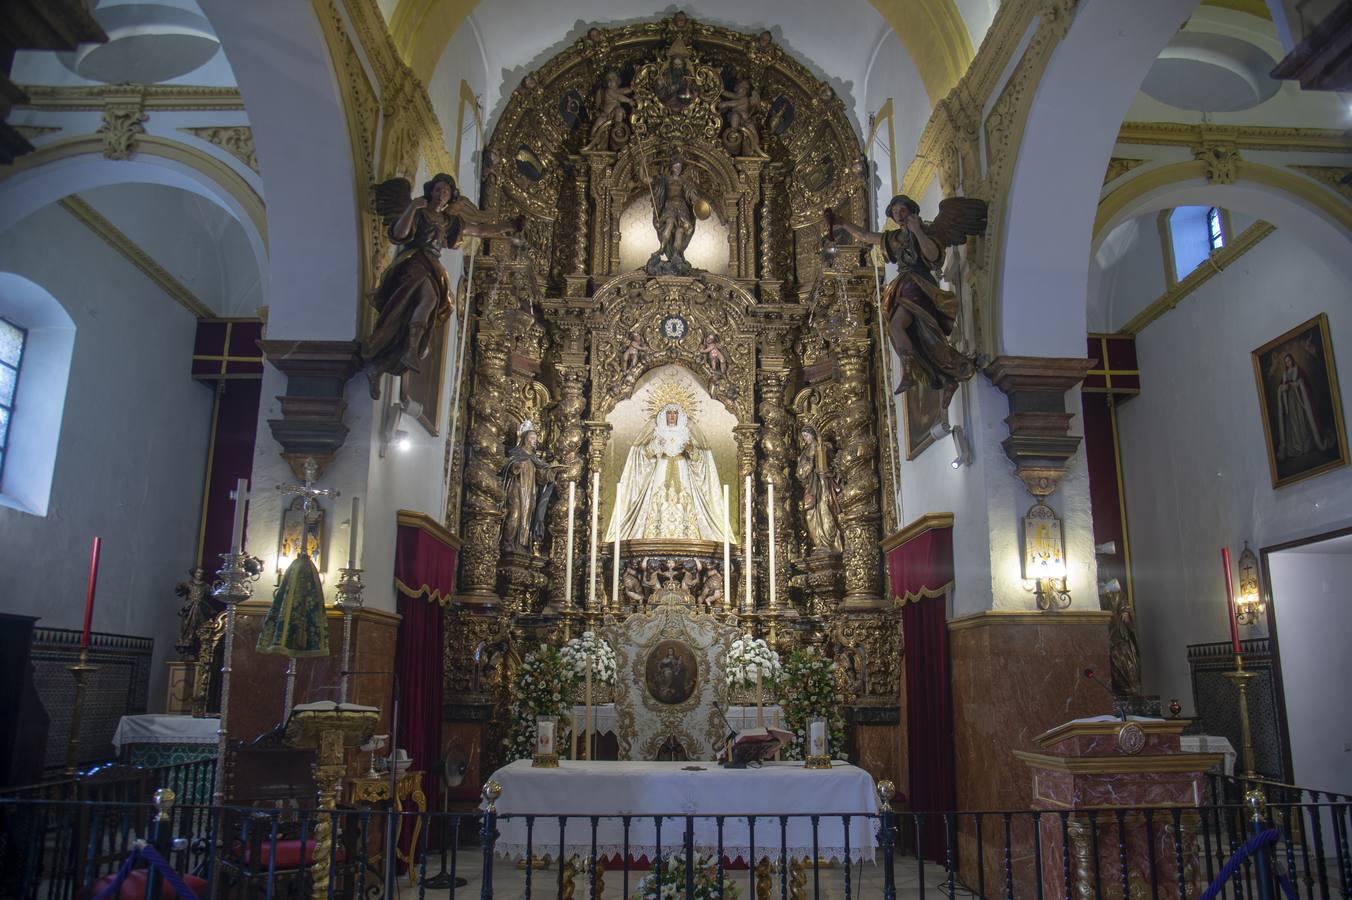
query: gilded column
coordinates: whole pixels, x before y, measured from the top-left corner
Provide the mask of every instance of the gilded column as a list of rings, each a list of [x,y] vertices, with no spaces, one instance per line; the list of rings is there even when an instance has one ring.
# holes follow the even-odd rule
[[[759,505],[754,496],[756,465],[756,447],[760,426],[753,424],[741,424],[734,427],[734,436],[737,450],[738,482],[738,495],[740,500],[733,514],[737,523],[735,530],[741,536],[742,544],[738,555],[734,562],[734,568],[737,572],[734,585],[729,588],[729,595],[736,599],[736,609],[756,609],[755,597],[745,598],[745,573],[743,568],[745,557],[746,542],[756,530],[754,524],[756,516],[755,511]],[[751,477],[753,508],[752,523],[743,521],[745,517],[747,482],[747,477]],[[761,552],[764,548],[753,546],[753,551]]]
[[[589,212],[591,163],[586,156],[570,157],[573,173],[574,235],[573,257],[570,272],[565,276],[566,292],[569,297],[585,297],[587,293],[590,231],[591,224]]]
[[[861,324],[845,331],[835,343],[842,406],[836,428],[841,441],[837,459],[843,482],[840,500],[843,537],[843,563],[845,571],[845,608],[877,607],[884,605],[879,590],[881,558],[879,544],[880,511],[878,502],[879,482],[876,471],[877,439],[870,395],[869,362],[870,343],[868,328]]]
[[[609,582],[605,574],[607,557],[604,537],[606,526],[605,509],[601,507],[601,497],[591,493],[592,473],[604,476],[604,459],[613,426],[603,421],[588,421],[586,425],[588,446],[587,451],[587,476],[586,490],[580,493],[586,497],[585,508],[586,518],[584,531],[587,563],[584,567],[583,590],[587,590],[590,582],[590,534],[591,510],[595,504],[598,511],[598,538],[596,574],[596,595],[598,599],[597,608],[588,608],[588,614],[594,616],[607,611],[616,612],[620,609],[618,598],[610,598],[608,608],[602,601],[607,595]],[[578,596],[587,596],[580,592]]]
[[[788,474],[790,451],[789,443],[792,420],[785,406],[785,391],[788,380],[788,370],[781,365],[782,357],[775,359],[775,368],[762,372],[760,377],[761,399],[757,412],[762,425],[760,441],[762,455],[761,480],[766,486],[766,497],[772,484],[775,498],[774,535],[776,554],[774,577],[778,602],[767,611],[777,614],[792,607],[786,596],[791,568],[790,561],[797,555],[793,540],[794,532],[790,515],[791,491]],[[767,543],[764,556],[766,577],[770,577]],[[766,593],[768,603],[768,583]]]
[[[576,605],[585,588],[585,582],[579,583],[577,576],[584,568],[577,565],[577,561],[585,558],[588,519],[584,517],[585,487],[580,481],[583,471],[583,460],[580,452],[584,438],[583,412],[586,406],[583,392],[586,376],[581,329],[570,324],[557,329],[558,342],[563,346],[556,368],[559,376],[560,398],[553,412],[553,433],[557,436],[554,449],[555,459],[564,466],[556,475],[555,500],[549,509],[548,526],[551,536],[549,602],[550,611],[557,612]],[[573,526],[574,536],[573,596],[566,598],[568,499],[569,484],[577,484]]]
[[[466,465],[462,562],[462,603],[495,603],[499,598],[496,592],[497,568],[499,560],[503,494],[499,475],[505,462],[503,414],[508,386],[506,366],[510,342],[502,331],[481,329],[477,337],[476,379],[469,403],[473,418],[469,436],[469,457]]]

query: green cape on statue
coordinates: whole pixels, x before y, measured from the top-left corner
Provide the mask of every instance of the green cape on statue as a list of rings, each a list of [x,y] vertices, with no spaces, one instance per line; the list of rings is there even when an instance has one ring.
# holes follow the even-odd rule
[[[323,588],[317,568],[308,555],[301,553],[288,567],[274,594],[272,606],[262,624],[257,646],[257,652],[281,654],[292,657],[329,656],[328,631],[325,610]]]

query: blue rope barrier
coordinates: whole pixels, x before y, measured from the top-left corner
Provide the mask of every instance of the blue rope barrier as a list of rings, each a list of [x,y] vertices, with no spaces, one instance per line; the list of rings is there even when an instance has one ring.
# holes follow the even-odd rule
[[[1222,891],[1226,882],[1231,879],[1244,861],[1264,847],[1275,843],[1281,835],[1276,828],[1270,828],[1253,836],[1234,853],[1222,868],[1217,876],[1202,894],[1198,900],[1214,900]],[[1278,875],[1278,881],[1288,900],[1298,900],[1297,895],[1289,880],[1284,876]]]
[[[175,891],[179,900],[199,900],[196,896],[185,884],[179,875],[163,858],[153,846],[147,843],[137,842],[117,873],[115,879],[94,900],[111,900],[118,897],[124,882],[135,869],[137,862],[143,859],[158,870]]]

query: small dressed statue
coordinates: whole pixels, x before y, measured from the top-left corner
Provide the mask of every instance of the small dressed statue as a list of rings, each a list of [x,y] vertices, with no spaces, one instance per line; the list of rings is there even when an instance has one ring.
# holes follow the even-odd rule
[[[842,539],[839,521],[840,510],[839,501],[840,488],[830,470],[827,459],[825,446],[814,427],[805,425],[800,431],[801,450],[796,467],[796,477],[802,489],[802,511],[809,541],[815,551],[842,552]]]
[[[175,648],[182,659],[188,660],[195,659],[198,645],[197,630],[215,614],[209,599],[210,585],[205,579],[205,570],[199,566],[189,570],[190,580],[176,584],[175,593],[184,600],[178,614],[180,618],[179,636]]]
[[[502,546],[507,549],[529,554],[545,533],[545,514],[553,493],[555,472],[561,465],[548,463],[537,454],[539,436],[531,420],[526,420],[519,428],[517,445],[509,450],[501,476],[505,501],[505,514],[502,536]]]
[[[889,203],[885,215],[900,227],[890,231],[870,232],[849,223],[838,223],[838,228],[858,240],[880,246],[889,262],[896,264],[899,272],[886,289],[882,300],[891,342],[902,362],[902,377],[894,393],[902,393],[922,381],[941,393],[941,408],[945,410],[960,383],[975,374],[975,361],[949,343],[959,309],[956,296],[940,287],[935,274],[942,270],[945,248],[964,244],[969,236],[982,234],[986,228],[987,202],[978,199],[950,198],[940,201],[939,214],[928,225],[920,219],[918,203],[904,195],[896,195]],[[828,210],[828,231],[833,221]]]
[[[675,154],[669,162],[665,174],[653,177],[650,184],[653,200],[653,223],[659,239],[659,247],[648,260],[644,270],[650,275],[689,275],[693,270],[684,253],[695,233],[697,208],[701,218],[707,217],[706,209],[719,217],[720,222],[726,225],[726,220],[718,205],[709,199],[685,173],[685,161]]]
[[[390,179],[374,187],[375,209],[383,217],[389,238],[400,250],[382,274],[371,302],[378,315],[375,327],[361,346],[373,399],[379,399],[381,374],[401,375],[418,371],[429,350],[435,325],[447,319],[452,311],[451,284],[439,257],[442,250],[456,248],[464,235],[488,238],[520,233],[521,223],[495,223],[459,192],[454,179],[443,172],[424,184],[422,196],[414,199],[410,182],[403,178]]]

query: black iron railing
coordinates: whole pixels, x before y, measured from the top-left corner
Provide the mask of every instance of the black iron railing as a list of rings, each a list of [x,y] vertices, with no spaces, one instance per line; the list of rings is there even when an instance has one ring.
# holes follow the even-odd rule
[[[1267,900],[1290,888],[1299,898],[1349,897],[1352,886],[1352,804],[1346,796],[1282,796],[1258,812],[1249,804],[1206,801],[1199,807],[925,813],[900,811],[733,816],[570,816],[544,810],[534,813],[389,813],[368,809],[259,809],[178,803],[161,818],[154,804],[36,797],[1,797],[3,880],[0,896],[40,900],[91,898],[143,840],[151,842],[174,870],[189,876],[188,888],[224,898],[311,896],[318,882],[322,897],[442,897],[460,875],[469,881],[451,896],[627,897],[660,895],[664,884],[683,897],[875,897],[961,895],[1013,898],[1197,898],[1230,866],[1236,871],[1217,896],[1239,900]],[[399,853],[391,864],[389,832]],[[1214,791],[1223,801],[1228,787],[1219,783]],[[146,896],[157,896],[152,872]],[[1254,852],[1234,863],[1248,844]],[[181,783],[194,790],[190,772]]]

